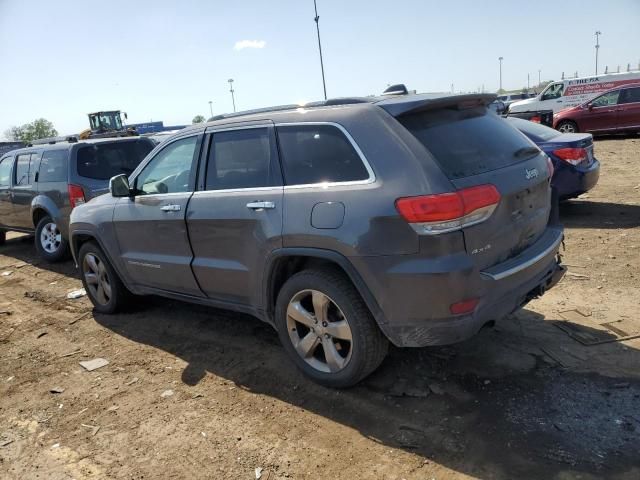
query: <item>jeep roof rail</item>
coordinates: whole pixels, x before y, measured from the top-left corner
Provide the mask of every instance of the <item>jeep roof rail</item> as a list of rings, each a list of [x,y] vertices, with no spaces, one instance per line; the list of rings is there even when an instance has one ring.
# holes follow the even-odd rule
[[[35,145],[42,145],[49,144],[53,145],[53,144],[65,142],[72,143],[78,143],[78,137],[74,135],[69,135],[67,136],[63,136],[51,137],[34,140],[31,142],[27,143],[26,147],[31,147]]]

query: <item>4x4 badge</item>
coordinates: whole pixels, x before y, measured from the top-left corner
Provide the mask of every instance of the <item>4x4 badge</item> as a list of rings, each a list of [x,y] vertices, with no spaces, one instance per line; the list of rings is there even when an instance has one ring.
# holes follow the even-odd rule
[[[525,178],[528,180],[532,179],[537,178],[539,174],[537,168],[534,168],[530,169],[525,169]]]

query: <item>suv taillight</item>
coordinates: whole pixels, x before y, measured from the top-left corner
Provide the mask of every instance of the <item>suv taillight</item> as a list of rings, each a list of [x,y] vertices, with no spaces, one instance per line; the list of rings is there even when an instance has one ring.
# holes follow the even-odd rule
[[[81,186],[70,184],[68,186],[68,191],[70,203],[72,209],[79,205],[84,204],[85,202],[84,192]]]
[[[568,163],[575,166],[587,160],[588,156],[587,150],[583,148],[562,148],[553,151],[553,154]]]
[[[395,204],[398,211],[406,221],[410,223],[416,232],[420,234],[436,234],[449,232],[482,222],[489,218],[500,201],[500,194],[494,185],[487,184],[468,188],[449,193],[401,198],[396,200]]]

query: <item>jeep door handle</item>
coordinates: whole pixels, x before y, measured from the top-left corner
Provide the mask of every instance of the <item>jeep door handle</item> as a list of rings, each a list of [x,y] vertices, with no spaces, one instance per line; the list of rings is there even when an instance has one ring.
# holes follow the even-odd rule
[[[160,208],[162,211],[167,212],[174,212],[179,211],[181,210],[181,206],[178,204],[172,204],[168,205],[165,205]]]
[[[253,201],[255,202],[250,202],[246,204],[247,208],[255,210],[272,209],[276,208],[275,207],[275,203],[270,201]]]

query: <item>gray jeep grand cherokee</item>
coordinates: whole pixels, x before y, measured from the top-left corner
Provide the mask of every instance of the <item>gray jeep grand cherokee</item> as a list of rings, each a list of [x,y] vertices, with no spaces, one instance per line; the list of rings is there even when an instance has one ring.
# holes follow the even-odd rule
[[[133,294],[154,294],[249,313],[273,325],[293,362],[309,377],[325,385],[342,388],[356,383],[377,368],[387,353],[388,341],[398,346],[442,345],[467,339],[488,323],[509,314],[557,283],[564,273],[558,254],[564,231],[554,220],[549,161],[527,138],[486,108],[493,95],[426,96],[405,95],[393,97],[330,100],[300,107],[290,106],[229,115],[181,131],[157,146],[129,177],[122,175],[111,179],[111,192],[73,210],[70,227],[72,250],[88,293],[98,312],[111,313],[124,307]]]

